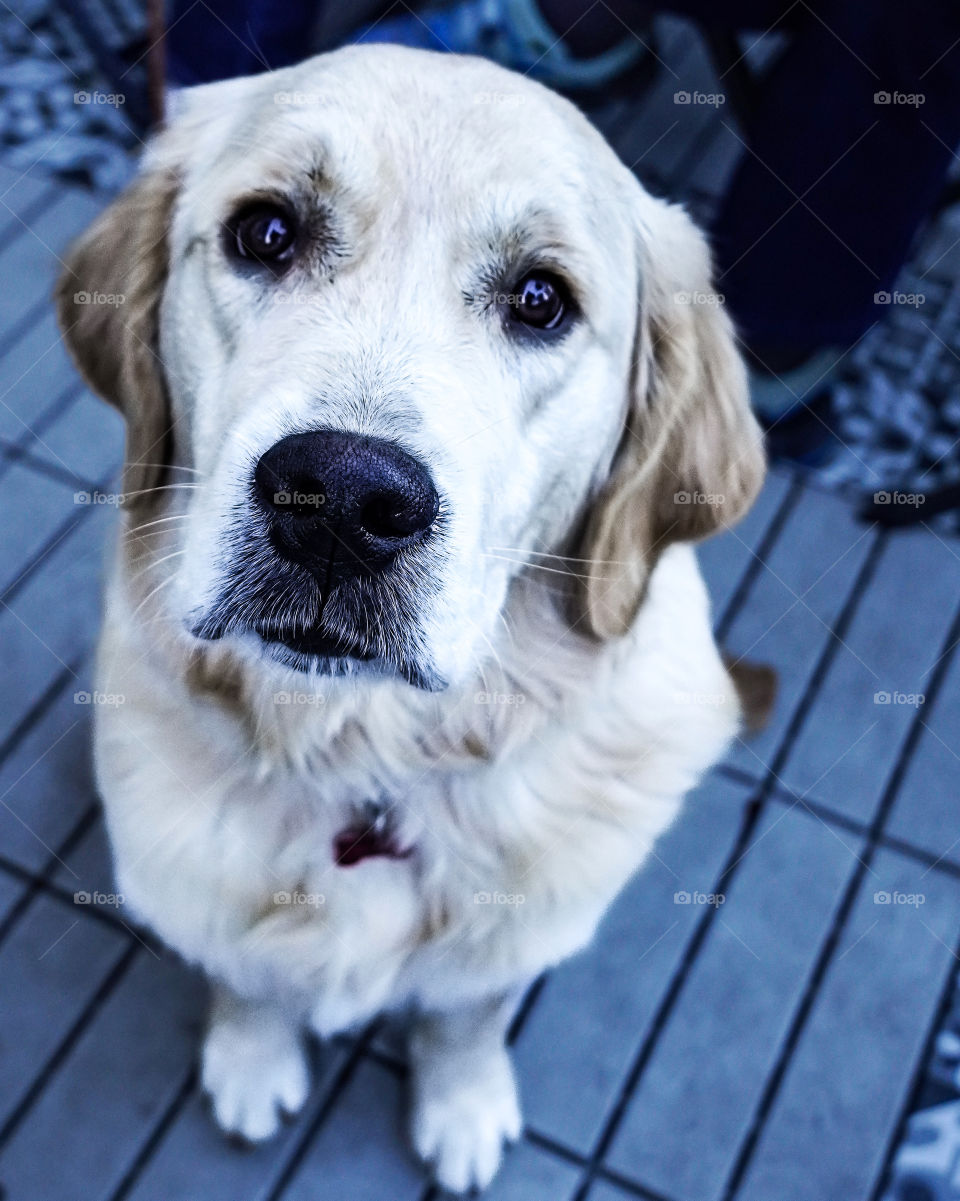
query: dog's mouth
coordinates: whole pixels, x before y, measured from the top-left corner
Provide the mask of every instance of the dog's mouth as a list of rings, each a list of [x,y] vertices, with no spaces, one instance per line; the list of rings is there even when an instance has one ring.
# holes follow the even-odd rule
[[[291,630],[269,626],[254,631],[265,644],[284,648],[296,654],[321,659],[349,659],[368,663],[376,657],[366,644],[358,639],[335,635],[318,628]]]
[[[300,628],[218,620],[208,617],[191,625],[190,633],[201,641],[217,641],[228,636],[239,636],[247,640],[247,645],[258,645],[261,654],[279,665],[303,673],[332,676],[369,675],[400,678],[420,689],[431,691],[443,690],[445,682],[427,662],[400,645],[387,651],[375,649],[360,633],[333,633],[318,626]],[[257,640],[251,644],[251,635]]]

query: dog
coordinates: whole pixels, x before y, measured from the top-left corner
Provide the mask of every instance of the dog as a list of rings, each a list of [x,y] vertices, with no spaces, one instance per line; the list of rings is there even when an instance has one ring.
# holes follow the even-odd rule
[[[96,687],[126,699],[95,714],[95,763],[120,889],[139,920],[212,980],[211,1016],[202,1051],[201,1080],[222,1129],[256,1143],[304,1104],[309,1085],[304,1039],[354,1029],[385,1012],[408,1014],[412,1144],[443,1187],[458,1192],[487,1185],[522,1123],[505,1035],[518,996],[541,972],[587,945],[602,914],[740,727],[740,701],[711,634],[710,607],[691,544],[739,519],[761,486],[765,459],[731,325],[713,288],[706,242],[682,209],[649,195],[573,105],[537,84],[482,60],[373,45],[347,48],[281,71],[189,89],[149,148],[140,175],[73,247],[56,295],[63,332],[85,380],[126,416],[127,445],[122,516],[108,581]],[[117,302],[75,304],[77,291]]]

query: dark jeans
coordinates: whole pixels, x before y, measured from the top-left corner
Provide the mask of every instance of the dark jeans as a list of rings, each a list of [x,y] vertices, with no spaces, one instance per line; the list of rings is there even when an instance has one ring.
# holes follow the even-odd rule
[[[884,311],[874,304],[875,292],[890,291],[917,229],[935,203],[960,140],[960,2],[956,0],[800,0],[783,10],[790,0],[664,0],[649,7],[673,11],[703,24],[763,32],[772,26],[790,32],[790,46],[765,77],[741,161],[720,206],[712,231],[718,262],[719,285],[746,341],[760,351],[802,352],[826,344],[849,345]],[[319,6],[317,0],[211,0],[191,8],[191,0],[174,0],[170,52],[181,82],[196,82],[286,65],[301,58]],[[609,7],[628,25],[642,20],[646,9],[631,0],[611,0]],[[587,5],[555,0],[548,4],[560,29]],[[876,93],[889,93],[891,103],[876,103]]]
[[[749,345],[801,349],[854,342],[884,311],[874,305],[875,292],[890,291],[919,226],[934,206],[960,141],[960,5],[954,0],[914,0],[908,5],[887,0],[815,0],[795,5],[776,27],[791,30],[790,46],[767,74],[747,137],[748,146],[722,201],[713,228],[721,289]],[[706,24],[719,18],[737,28],[766,30],[785,12],[782,0],[668,0],[666,7]],[[877,93],[888,93],[891,103],[877,103]]]

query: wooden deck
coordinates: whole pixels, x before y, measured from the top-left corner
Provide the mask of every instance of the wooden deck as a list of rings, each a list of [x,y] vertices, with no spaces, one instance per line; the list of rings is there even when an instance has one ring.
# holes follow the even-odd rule
[[[526,1134],[487,1196],[495,1201],[876,1201],[956,969],[960,938],[960,655],[960,545],[923,528],[893,535],[858,523],[848,503],[777,469],[748,520],[701,552],[722,640],[731,651],[776,665],[782,689],[773,722],[760,738],[737,746],[694,796],[646,869],[615,904],[592,948],[536,986],[517,1016],[513,1034],[527,1121]],[[403,1067],[379,1032],[317,1051],[317,1086],[305,1113],[272,1145],[241,1154],[217,1136],[197,1096],[194,1057],[203,1011],[203,984],[127,921],[122,906],[76,902],[75,893],[112,893],[109,862],[89,770],[90,655],[97,631],[103,546],[116,512],[76,495],[114,488],[123,448],[120,419],[89,396],[69,366],[47,300],[61,249],[105,200],[48,180],[40,168],[24,178],[0,168],[0,647],[0,1196],[17,1201],[429,1201],[435,1193],[405,1148],[400,1122]],[[621,152],[653,184],[708,207],[737,149],[711,109],[671,124],[669,99],[703,51],[692,41],[641,109],[616,102],[600,115]],[[696,892],[725,894],[722,907],[682,902]]]

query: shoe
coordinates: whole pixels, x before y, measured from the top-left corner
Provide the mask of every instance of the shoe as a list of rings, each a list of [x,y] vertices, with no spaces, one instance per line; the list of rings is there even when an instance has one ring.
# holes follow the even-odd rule
[[[845,356],[843,348],[823,347],[813,352],[806,358],[782,371],[765,370],[760,355],[747,355],[751,404],[758,418],[766,425],[771,425],[804,408],[812,398],[834,382]]]
[[[641,39],[628,32],[621,42],[601,54],[588,59],[576,59],[541,14],[535,0],[461,0],[452,6],[383,20],[367,28],[354,40],[360,44],[388,42],[417,48],[483,56],[561,91],[587,90],[603,86],[640,60],[647,50]]]

